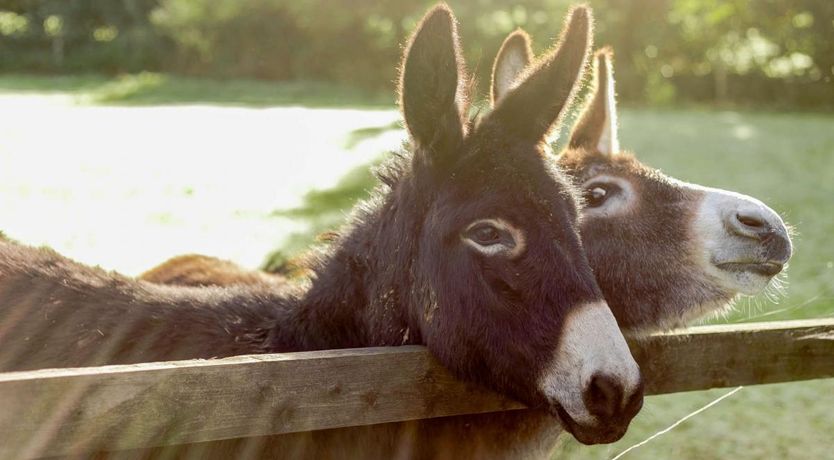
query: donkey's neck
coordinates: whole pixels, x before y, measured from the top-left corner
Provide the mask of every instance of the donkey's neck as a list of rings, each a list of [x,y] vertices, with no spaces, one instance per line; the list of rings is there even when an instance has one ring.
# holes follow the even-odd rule
[[[0,241],[0,371],[231,356],[242,354],[420,343],[419,329],[408,316],[413,303],[418,302],[411,269],[419,218],[412,205],[392,198],[390,192],[355,214],[351,225],[323,256],[308,286],[274,289],[263,287],[213,288],[188,288],[153,285],[78,264],[53,252]]]
[[[416,206],[405,206],[387,200],[372,207],[364,207],[354,215],[348,228],[334,245],[330,253],[320,261],[308,289],[289,313],[287,330],[280,325],[276,334],[279,348],[284,336],[296,341],[305,349],[316,349],[398,345],[420,343],[419,325],[410,314],[419,290],[414,284],[412,266],[416,247],[415,234],[420,225]]]
[[[366,296],[364,289],[366,274],[356,262],[351,254],[340,252],[327,256],[323,266],[314,274],[306,291],[288,306],[275,326],[272,347],[275,351],[288,351],[359,347],[371,345],[368,335],[368,327],[363,318],[364,300]]]

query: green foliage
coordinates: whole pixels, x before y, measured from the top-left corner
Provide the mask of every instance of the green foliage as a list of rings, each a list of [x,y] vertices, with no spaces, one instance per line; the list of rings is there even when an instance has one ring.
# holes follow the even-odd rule
[[[159,69],[164,55],[159,51],[166,49],[164,37],[149,23],[149,14],[157,4],[157,0],[120,0],[116,1],[92,0],[7,0],[0,9],[0,34],[3,44],[0,48],[0,70],[11,71],[78,71],[115,72]]]
[[[29,27],[29,20],[24,16],[13,12],[5,11],[0,13],[0,35],[6,37],[15,37],[26,33]]]
[[[263,79],[332,81],[387,91],[392,90],[402,42],[433,0],[403,1],[251,0],[9,0],[0,10],[0,70],[127,72],[161,70],[217,77],[242,77]],[[597,13],[596,43],[613,45],[616,50],[620,93],[624,99],[652,103],[698,101],[804,107],[834,107],[834,2],[822,0],[590,0]],[[551,43],[572,0],[449,0],[458,17],[470,67],[482,83],[488,81],[491,62],[504,36],[517,27],[524,27],[535,37],[538,52]]]
[[[172,39],[176,45],[173,65],[176,70],[193,73],[204,73],[221,76],[243,76],[286,80],[294,77],[293,68],[293,49],[302,39],[294,22],[281,2],[245,0],[163,0],[151,17],[159,32]]]

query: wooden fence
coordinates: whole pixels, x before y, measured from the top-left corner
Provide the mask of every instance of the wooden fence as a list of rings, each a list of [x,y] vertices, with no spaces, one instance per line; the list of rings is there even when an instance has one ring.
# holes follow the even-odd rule
[[[214,360],[198,360],[24,372],[0,373],[0,459],[80,453],[89,448],[116,450],[338,428],[447,416],[524,409],[521,404],[453,378],[422,347],[407,346],[232,357]],[[834,319],[796,321],[701,327],[672,333],[654,335],[632,343],[632,349],[645,377],[650,395],[734,386],[772,383],[834,377]]]

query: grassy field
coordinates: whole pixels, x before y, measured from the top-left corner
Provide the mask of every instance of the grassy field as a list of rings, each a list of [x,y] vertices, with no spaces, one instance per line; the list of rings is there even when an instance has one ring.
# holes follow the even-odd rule
[[[292,256],[312,242],[315,234],[339,224],[354,201],[366,195],[374,180],[367,168],[403,139],[395,110],[385,98],[325,85],[278,85],[255,82],[193,80],[146,74],[119,78],[0,76],[0,191],[0,229],[22,242],[51,245],[75,258],[133,274],[174,253],[197,251],[229,257],[251,267],[258,264],[270,247]],[[784,293],[776,304],[763,298],[742,299],[733,312],[715,322],[834,317],[834,115],[784,113],[633,109],[621,113],[621,142],[645,162],[681,179],[754,195],[780,212],[796,228],[795,251]],[[834,450],[834,380],[746,388],[623,458],[708,459],[832,458]],[[560,458],[608,459],[729,391],[716,390],[649,398],[625,439],[611,446],[583,447],[566,438],[559,447]],[[179,120],[186,126],[171,129]]]
[[[210,81],[157,77],[186,94],[157,105],[142,104],[147,93],[122,94],[132,102],[99,104],[96,97],[108,87],[139,76],[112,80],[91,76],[46,78],[13,76],[0,79],[0,229],[31,244],[46,244],[80,261],[135,275],[180,252],[202,252],[232,259],[255,269],[271,250],[308,231],[308,222],[278,215],[277,210],[301,206],[308,190],[334,187],[347,171],[376,160],[382,151],[400,145],[402,132],[385,129],[399,118],[390,105],[372,109],[357,99],[356,92],[332,87],[326,92],[318,92],[324,85],[272,85],[249,81]],[[299,88],[314,95],[299,101]]]
[[[53,94],[68,95],[81,104],[146,106],[161,105],[209,104],[219,106],[270,107],[284,105],[301,105],[307,107],[390,107],[395,99],[392,95],[376,93],[329,83],[306,82],[302,83],[290,82],[278,84],[254,80],[216,80],[170,76],[163,74],[145,72],[137,74],[128,74],[113,78],[97,75],[40,76],[28,75],[0,75],[0,94]]]

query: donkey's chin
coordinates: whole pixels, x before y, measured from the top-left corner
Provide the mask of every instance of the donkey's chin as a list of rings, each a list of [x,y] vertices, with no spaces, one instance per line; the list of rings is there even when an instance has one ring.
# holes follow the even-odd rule
[[[561,406],[557,404],[551,407],[551,413],[560,420],[562,427],[572,435],[576,440],[585,445],[606,444],[615,442],[622,438],[626,432],[630,423],[631,417],[616,421],[619,423],[605,423],[592,425],[588,425],[579,423],[564,410]]]

